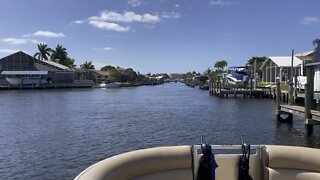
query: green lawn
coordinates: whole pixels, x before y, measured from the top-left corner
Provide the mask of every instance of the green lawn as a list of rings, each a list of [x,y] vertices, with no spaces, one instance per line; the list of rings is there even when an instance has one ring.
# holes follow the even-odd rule
[[[257,82],[257,87],[262,87],[271,86],[271,88],[275,88],[277,86],[273,83],[263,82]],[[285,83],[281,83],[280,86],[282,91],[288,91],[289,89],[289,85]]]

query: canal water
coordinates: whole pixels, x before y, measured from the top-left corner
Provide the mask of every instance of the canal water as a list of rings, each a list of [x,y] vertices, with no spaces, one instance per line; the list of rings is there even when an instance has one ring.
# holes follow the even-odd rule
[[[320,147],[320,129],[316,126],[314,137],[306,138],[304,129],[303,118],[295,117],[292,125],[286,124],[278,124],[275,120],[275,101],[267,99],[249,99],[237,98],[221,99],[209,96],[207,91],[191,88],[179,83],[172,83],[156,86],[146,86],[130,88],[110,89],[85,89],[0,91],[0,179],[71,179],[91,164],[110,156],[137,149],[157,146],[193,144],[199,144],[201,134],[205,136],[205,140],[212,144],[239,144],[241,134],[251,144],[274,144],[297,145],[316,147]]]

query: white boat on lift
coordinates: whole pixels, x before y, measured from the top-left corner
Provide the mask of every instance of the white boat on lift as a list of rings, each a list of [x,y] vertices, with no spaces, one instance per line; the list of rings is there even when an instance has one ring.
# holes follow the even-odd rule
[[[76,177],[75,180],[125,180],[129,179],[136,180],[144,180],[151,179],[160,180],[164,179],[169,180],[195,180],[199,179],[236,180],[249,180],[244,178],[238,178],[246,174],[254,180],[313,180],[320,179],[320,149],[292,146],[268,145],[253,145],[247,149],[246,154],[242,154],[248,145],[210,145],[204,144],[202,145],[192,145],[159,147],[134,151],[114,156],[101,161],[87,168]],[[208,156],[206,150],[202,147],[212,147],[207,149],[216,154]],[[211,163],[209,170],[204,168],[207,161]],[[247,156],[245,163],[242,159]],[[205,160],[210,157],[209,161]],[[246,162],[247,166],[243,166]],[[205,176],[209,178],[202,178]]]
[[[247,71],[247,67],[245,66],[237,66],[235,67],[229,67],[229,68],[231,71],[231,73],[226,75],[225,78],[226,79],[230,86],[235,87],[245,87],[247,86],[250,79],[250,75]]]

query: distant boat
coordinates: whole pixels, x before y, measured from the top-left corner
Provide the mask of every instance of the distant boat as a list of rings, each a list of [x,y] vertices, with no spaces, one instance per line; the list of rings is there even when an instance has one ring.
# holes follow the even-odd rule
[[[108,80],[104,81],[106,82],[101,83],[99,87],[102,88],[116,88],[120,87],[121,83]]]
[[[245,66],[238,66],[236,67],[230,67],[231,73],[226,75],[225,77],[229,84],[230,85],[234,87],[246,87],[249,81],[250,77],[249,73],[247,71],[247,67]]]

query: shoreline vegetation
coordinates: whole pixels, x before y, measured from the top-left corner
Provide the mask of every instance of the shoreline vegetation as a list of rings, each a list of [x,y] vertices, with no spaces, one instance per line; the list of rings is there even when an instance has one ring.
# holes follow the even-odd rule
[[[39,51],[34,54],[34,58],[39,58],[37,59],[51,61],[58,63],[67,67],[71,69],[83,71],[87,72],[92,73],[91,78],[88,78],[94,81],[93,87],[99,87],[99,84],[106,82],[104,81],[109,81],[121,83],[120,87],[134,87],[144,85],[155,85],[164,83],[165,80],[169,78],[168,74],[164,73],[154,74],[149,73],[144,75],[137,72],[130,68],[115,67],[111,65],[107,65],[103,67],[99,70],[96,69],[92,61],[84,61],[84,63],[79,65],[78,69],[74,59],[70,58],[68,55],[67,49],[61,45],[58,44],[54,50],[50,48],[45,44],[41,43],[37,45]]]

